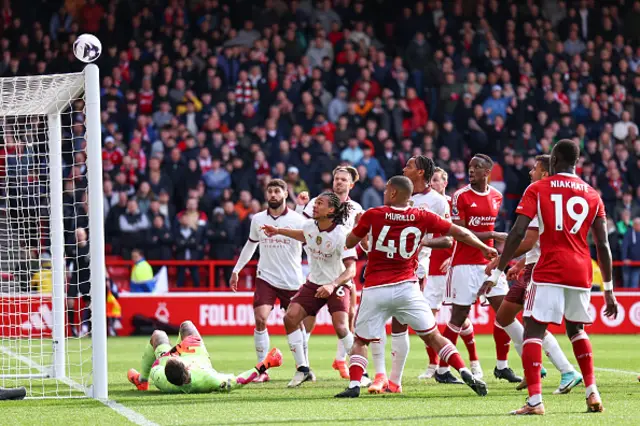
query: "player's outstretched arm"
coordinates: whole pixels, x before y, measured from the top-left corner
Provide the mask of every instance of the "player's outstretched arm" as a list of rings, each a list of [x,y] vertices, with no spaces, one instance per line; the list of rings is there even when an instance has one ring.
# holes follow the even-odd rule
[[[539,236],[538,229],[533,228],[529,228],[526,232],[524,239],[520,244],[513,256],[513,258],[517,258],[525,254],[530,251],[534,247],[538,240]],[[492,270],[496,268],[500,260],[500,257],[496,257],[485,269],[485,274],[490,275]]]
[[[457,225],[451,225],[448,235],[452,237],[457,241],[463,243],[480,250],[487,259],[491,259],[497,256],[497,252],[494,248],[490,247],[485,244],[471,231],[467,229]]]
[[[450,249],[453,245],[453,238],[446,236],[443,237],[429,238],[426,237],[421,240],[421,246],[427,247],[433,249]]]
[[[306,242],[303,231],[299,229],[293,229],[281,228],[270,225],[263,225],[262,229],[269,238],[276,235],[280,235],[288,237],[304,243]]]
[[[612,257],[608,237],[606,217],[596,217],[592,225],[591,229],[595,244],[597,253],[598,264],[601,270],[603,280],[604,294],[606,305],[605,316],[616,318],[618,311],[617,303],[613,292],[612,273]]]

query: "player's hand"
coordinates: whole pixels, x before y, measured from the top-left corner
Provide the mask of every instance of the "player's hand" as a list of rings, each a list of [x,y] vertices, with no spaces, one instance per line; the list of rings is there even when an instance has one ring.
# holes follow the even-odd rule
[[[493,234],[493,238],[495,242],[500,243],[506,241],[507,237],[508,237],[508,233],[504,232],[494,232]]]
[[[424,291],[427,279],[426,275],[423,279],[419,279],[419,284],[420,292],[423,293]]]
[[[487,264],[484,271],[486,275],[491,275],[491,273],[497,266],[499,262],[500,258],[499,256],[491,260],[489,264]]]
[[[262,226],[262,229],[266,236],[268,237],[272,237],[276,235],[278,235],[278,228],[274,226],[266,224]]]
[[[297,195],[296,204],[301,206],[305,206],[309,203],[310,199],[309,194],[307,191],[303,191]]]
[[[478,293],[478,296],[483,296],[487,294],[496,284],[496,282],[494,282],[488,279],[488,280],[484,282],[480,289]]]
[[[234,272],[233,272],[230,279],[230,287],[233,292],[236,292],[237,290],[238,283],[239,277],[238,273]]]
[[[325,299],[331,296],[336,287],[336,286],[332,284],[328,284],[322,286],[318,288],[316,293],[315,296],[317,298],[323,298]]]
[[[506,277],[508,281],[512,281],[517,280],[522,270],[522,268],[521,268],[516,265],[512,266],[507,273]]]
[[[604,291],[604,295],[606,306],[606,308],[604,313],[606,317],[615,319],[618,314],[618,304],[612,290]]]
[[[486,246],[482,249],[482,253],[486,260],[491,260],[498,256],[498,253],[496,249],[492,247]]]
[[[443,262],[440,268],[440,271],[444,273],[446,273],[448,270],[450,266],[452,257],[450,257],[444,261]]]

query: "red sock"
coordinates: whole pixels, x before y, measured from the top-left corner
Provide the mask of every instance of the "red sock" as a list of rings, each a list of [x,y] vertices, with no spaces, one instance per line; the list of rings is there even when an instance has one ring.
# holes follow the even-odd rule
[[[453,344],[447,344],[439,350],[439,355],[441,359],[441,363],[443,361],[458,371],[465,367],[464,361]]]
[[[463,327],[460,332],[460,336],[464,343],[467,349],[469,356],[470,361],[476,361],[479,359],[476,348],[475,341],[475,337],[473,325],[469,322],[467,327]]]
[[[439,361],[439,358],[437,352],[430,347],[428,346],[427,345],[426,349],[429,359],[429,365],[438,365]]]
[[[541,394],[541,389],[542,389],[540,372],[542,367],[542,339],[528,339],[523,342],[522,356],[522,360],[525,376],[528,386],[528,392],[530,397],[537,394]]]
[[[454,348],[457,342],[458,336],[460,332],[460,328],[450,323],[448,323],[444,330],[443,337],[447,338],[452,344]],[[440,359],[439,367],[446,367],[449,365],[444,357],[439,353]]]
[[[587,334],[582,330],[571,338],[574,354],[578,362],[583,378],[585,386],[587,387],[595,384],[594,366],[593,361],[592,346]]]
[[[365,357],[358,355],[352,355],[350,358],[349,372],[350,376],[350,381],[355,381],[360,382],[365,371],[368,363],[367,359]]]
[[[508,354],[509,352],[511,339],[501,326],[494,322],[493,334],[494,340],[496,347],[496,357],[498,361],[504,361],[508,360]]]

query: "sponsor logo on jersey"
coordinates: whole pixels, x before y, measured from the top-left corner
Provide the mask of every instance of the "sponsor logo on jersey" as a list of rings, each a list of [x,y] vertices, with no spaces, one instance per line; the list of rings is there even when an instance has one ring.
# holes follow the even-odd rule
[[[491,216],[471,216],[468,220],[468,225],[471,226],[490,226],[494,224],[496,219],[495,217]]]

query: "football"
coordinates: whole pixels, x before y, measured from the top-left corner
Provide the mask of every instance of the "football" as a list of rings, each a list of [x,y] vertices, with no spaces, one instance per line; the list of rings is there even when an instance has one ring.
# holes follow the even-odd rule
[[[74,41],[73,48],[74,54],[76,58],[85,63],[90,63],[96,60],[101,55],[102,47],[100,40],[92,34],[82,34]]]

